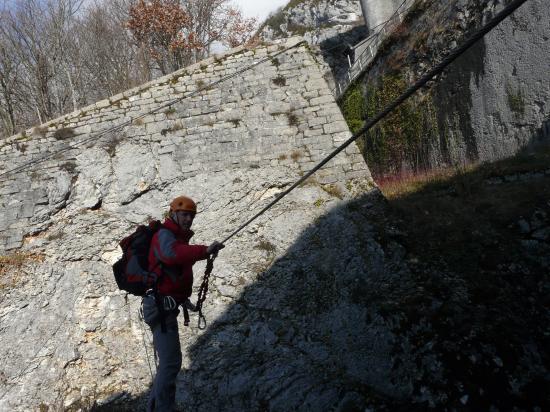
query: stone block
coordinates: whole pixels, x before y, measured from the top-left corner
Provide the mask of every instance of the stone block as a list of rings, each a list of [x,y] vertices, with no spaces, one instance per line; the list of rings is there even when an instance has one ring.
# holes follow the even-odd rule
[[[111,101],[110,103],[109,99],[104,99],[106,100],[102,100],[96,103],[95,103],[94,107],[97,109],[100,109],[105,108],[111,106]]]
[[[23,202],[19,208],[19,210],[17,216],[19,218],[29,218],[33,216],[34,212],[34,204],[30,202]]]
[[[323,127],[325,133],[330,134],[336,133],[345,132],[349,130],[346,122],[342,120],[340,121],[334,122],[327,124],[326,123]]]
[[[325,105],[328,103],[335,103],[334,97],[327,95],[326,95],[310,99],[310,104],[313,105]],[[328,107],[331,107],[333,105],[328,105]]]

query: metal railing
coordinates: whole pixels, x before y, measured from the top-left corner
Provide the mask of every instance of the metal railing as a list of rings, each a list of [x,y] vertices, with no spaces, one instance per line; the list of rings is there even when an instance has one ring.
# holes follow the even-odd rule
[[[349,86],[368,66],[374,59],[380,46],[387,37],[390,34],[400,25],[404,17],[414,3],[414,1],[408,0],[404,0],[388,20],[381,24],[375,32],[360,43],[355,48],[361,47],[362,43],[366,43],[365,49],[360,55],[355,56],[354,63],[351,64],[344,79],[335,81],[336,84],[333,90],[333,94],[336,98],[340,98],[345,92]]]

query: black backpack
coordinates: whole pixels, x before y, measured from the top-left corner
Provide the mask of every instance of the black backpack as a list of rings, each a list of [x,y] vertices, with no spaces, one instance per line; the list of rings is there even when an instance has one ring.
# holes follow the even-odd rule
[[[119,244],[123,252],[122,256],[113,266],[113,272],[118,288],[137,296],[144,296],[147,290],[155,288],[157,277],[154,272],[149,271],[149,263],[148,258],[150,246],[153,236],[162,226],[161,221],[151,221],[147,226],[141,225],[131,234],[120,241]]]

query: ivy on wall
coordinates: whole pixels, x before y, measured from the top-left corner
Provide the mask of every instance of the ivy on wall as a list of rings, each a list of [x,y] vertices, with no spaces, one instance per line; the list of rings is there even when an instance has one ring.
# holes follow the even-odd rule
[[[430,153],[439,140],[439,131],[436,113],[431,96],[427,94],[406,101],[360,139],[359,145],[370,169],[377,176],[399,173],[405,170],[420,170],[428,168],[430,164]],[[342,111],[350,129],[354,134],[364,125],[364,119],[373,117],[403,93],[408,86],[402,74],[387,74],[381,77],[378,84],[368,83],[365,95],[359,83],[352,85],[341,100]]]

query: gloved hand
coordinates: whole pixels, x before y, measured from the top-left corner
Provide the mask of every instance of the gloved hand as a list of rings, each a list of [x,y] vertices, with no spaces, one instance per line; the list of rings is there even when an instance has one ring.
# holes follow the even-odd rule
[[[214,241],[213,243],[209,245],[207,249],[207,253],[210,255],[213,254],[217,254],[219,250],[223,249],[226,246],[221,243],[217,241]]]

